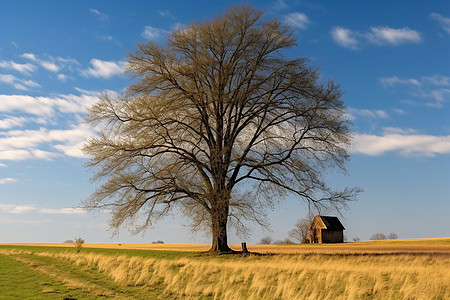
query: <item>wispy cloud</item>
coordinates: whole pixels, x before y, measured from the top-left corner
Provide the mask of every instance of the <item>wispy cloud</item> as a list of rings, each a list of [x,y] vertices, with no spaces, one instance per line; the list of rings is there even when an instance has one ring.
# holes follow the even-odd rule
[[[150,26],[145,26],[144,30],[141,35],[145,38],[149,40],[157,40],[164,36],[168,34],[169,32],[163,29],[158,28]]]
[[[28,205],[5,204],[0,204],[0,211],[5,213],[16,214],[32,213],[51,214],[84,214],[87,212],[80,208],[59,208],[55,209],[51,208],[39,208],[32,204]]]
[[[397,84],[407,85],[420,86],[422,85],[419,80],[413,78],[407,79],[401,79],[398,77],[394,75],[395,76],[388,77],[384,77],[380,78],[380,81],[381,83],[384,87],[393,86]]]
[[[30,74],[36,70],[36,66],[30,63],[20,64],[22,63],[17,63],[13,61],[0,61],[0,68],[8,69],[10,70],[14,70],[23,74],[29,75]]]
[[[17,179],[11,178],[0,178],[0,184],[8,184],[17,182]]]
[[[444,102],[450,99],[450,77],[438,75],[428,76],[423,76],[419,78],[412,78],[402,79],[395,75],[388,77],[383,77],[379,79],[380,83],[386,88],[393,88],[397,86],[402,86],[408,88],[404,91],[414,98],[418,100],[420,104],[425,98],[425,105],[431,107],[438,108],[442,107]],[[418,105],[416,102],[410,100],[405,103]]]
[[[284,19],[286,23],[296,28],[302,29],[306,29],[310,22],[308,17],[306,14],[298,12],[294,12],[287,15]]]
[[[334,27],[330,32],[333,40],[342,47],[349,48],[355,50],[360,49],[364,44],[387,45],[397,46],[403,44],[408,44],[413,43],[417,44],[423,41],[422,37],[420,33],[407,27],[401,28],[379,27],[371,27],[370,31],[364,32],[360,32],[341,27]]]
[[[14,116],[13,117],[0,119],[0,129],[7,129],[15,127],[19,127],[23,126],[24,122],[25,124],[27,120],[25,117],[19,116],[21,117]]]
[[[107,21],[109,19],[108,15],[103,13],[96,9],[90,9],[90,12],[98,17],[100,21]]]
[[[437,136],[422,134],[418,134],[411,130],[405,130],[389,128],[381,135],[355,134],[353,153],[372,156],[376,156],[391,152],[397,153],[403,156],[433,156],[441,154],[450,154],[450,136]]]
[[[124,63],[122,62],[109,61],[105,61],[98,59],[91,59],[90,63],[91,63],[92,67],[91,67],[86,70],[82,71],[82,75],[87,77],[106,78],[110,78],[110,77],[123,74],[124,70]]]
[[[280,10],[289,8],[289,7],[286,3],[285,1],[281,0],[277,0],[274,6],[274,8]]]
[[[429,16],[432,18],[438,21],[441,26],[446,32],[450,34],[450,18],[447,18],[437,13],[433,13]]]
[[[420,33],[414,30],[412,30],[406,27],[397,29],[386,27],[372,27],[371,32],[366,34],[366,35],[371,43],[383,45],[386,44],[397,45],[411,43],[415,43],[417,44],[423,41]]]
[[[357,116],[360,117],[376,119],[385,119],[389,117],[389,115],[383,110],[373,110],[365,109],[349,108],[349,112],[352,117],[352,119],[356,118]]]
[[[56,64],[55,59],[52,57],[50,57],[50,60],[46,60],[38,59],[35,54],[31,53],[25,53],[21,55],[23,56],[22,57],[37,63],[39,64],[45,69],[52,72],[57,72],[60,70],[60,66]]]
[[[64,69],[71,72],[73,71],[73,66],[77,66],[79,65],[78,61],[72,58],[53,57],[48,55],[46,55],[45,59],[39,58],[36,54],[32,53],[24,53],[20,56],[23,58],[33,62],[40,66],[46,70],[54,73],[58,73]],[[63,74],[58,74],[57,79],[64,82],[67,78],[67,76]]]
[[[39,87],[40,85],[34,81],[30,80],[24,80],[20,79],[13,75],[9,74],[0,74],[0,82],[8,84],[19,90],[26,91],[33,87]]]
[[[164,17],[168,17],[172,19],[176,19],[174,15],[172,14],[167,10],[157,10],[157,12],[160,16]]]

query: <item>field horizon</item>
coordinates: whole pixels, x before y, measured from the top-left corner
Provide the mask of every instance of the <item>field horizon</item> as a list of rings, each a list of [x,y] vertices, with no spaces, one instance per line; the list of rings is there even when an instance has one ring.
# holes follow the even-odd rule
[[[442,238],[402,239],[373,240],[369,241],[325,244],[247,244],[247,248],[251,252],[277,254],[334,254],[338,253],[345,254],[397,254],[401,253],[410,254],[417,254],[421,253],[432,254],[446,254],[450,255],[450,237]],[[210,244],[187,244],[153,243],[85,243],[84,247],[89,248],[124,249],[177,251],[198,252],[208,251]],[[0,243],[0,245],[21,246],[63,247],[74,247],[73,243]],[[237,251],[241,251],[241,245],[233,244],[229,244],[230,248]]]

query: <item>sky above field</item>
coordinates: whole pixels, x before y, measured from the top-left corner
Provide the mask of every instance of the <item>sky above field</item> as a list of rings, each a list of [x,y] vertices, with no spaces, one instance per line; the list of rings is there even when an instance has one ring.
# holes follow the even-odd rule
[[[185,225],[186,220],[176,215],[167,218],[142,234],[133,237],[125,227],[116,237],[108,228],[108,213],[88,213],[76,207],[96,189],[90,181],[92,172],[85,167],[88,160],[79,149],[92,131],[83,121],[85,108],[95,102],[99,91],[107,90],[121,92],[132,80],[123,72],[127,54],[135,50],[137,44],[149,41],[163,43],[171,30],[221,14],[228,7],[241,1],[23,1],[0,1],[0,242],[59,242],[81,236],[88,242],[144,243],[159,240],[169,243],[209,243],[209,237],[202,234],[192,234]],[[350,241],[355,237],[366,240],[374,233],[395,233],[401,238],[450,237],[450,1],[303,1],[275,0],[270,1],[248,1],[255,7],[266,11],[265,19],[275,18],[292,26],[298,45],[286,54],[293,57],[308,57],[312,66],[320,67],[323,80],[333,79],[341,85],[344,100],[353,123],[354,139],[346,174],[332,172],[325,177],[332,187],[359,186],[365,190],[340,218],[346,229],[345,234]],[[297,220],[306,216],[308,206],[300,199],[289,197],[275,209],[268,212],[271,232],[262,231],[255,226],[246,241],[254,244],[268,234],[275,240],[284,239]],[[230,243],[239,243],[245,239],[231,234]]]

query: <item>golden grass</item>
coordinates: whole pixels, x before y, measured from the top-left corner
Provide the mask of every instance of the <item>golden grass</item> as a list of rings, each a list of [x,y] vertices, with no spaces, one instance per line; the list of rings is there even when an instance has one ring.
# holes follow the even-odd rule
[[[304,254],[242,257],[205,257],[197,258],[159,259],[139,257],[130,257],[125,255],[115,256],[85,252],[77,253],[62,251],[38,252],[34,255],[43,255],[65,260],[84,267],[96,268],[117,282],[126,285],[136,285],[151,289],[163,285],[165,293],[160,297],[170,296],[183,299],[199,299],[208,297],[214,299],[450,299],[450,255],[448,255],[449,239],[444,239],[435,243],[424,243],[430,246],[439,246],[428,248],[414,241],[399,243],[402,247],[396,248],[391,242],[355,243],[354,248],[348,248],[344,245],[294,246],[254,246],[253,250],[273,252],[277,248],[289,253],[304,250]],[[164,250],[173,249],[182,250],[191,249],[189,245],[152,245]],[[401,254],[405,249],[413,250],[412,254]],[[363,254],[363,249],[376,251]],[[315,255],[311,249],[320,249]],[[431,254],[438,250],[439,255]],[[400,252],[390,252],[396,249]]]

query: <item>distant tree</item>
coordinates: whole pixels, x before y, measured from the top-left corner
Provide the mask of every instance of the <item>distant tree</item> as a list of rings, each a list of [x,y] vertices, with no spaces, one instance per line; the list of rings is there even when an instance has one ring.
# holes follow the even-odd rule
[[[160,240],[156,241],[153,241],[152,244],[164,244],[164,242]]]
[[[74,243],[76,250],[76,251],[78,254],[81,250],[85,242],[85,240],[83,238],[79,237],[77,239],[76,237]]]
[[[265,236],[267,237],[263,237],[260,241],[259,244],[271,244],[273,240],[270,236]]]
[[[279,245],[294,244],[294,242],[287,238],[283,240],[276,240],[273,244]]]
[[[360,238],[359,237],[355,237],[351,240],[353,240],[353,242],[359,242],[360,240]]]
[[[223,16],[177,29],[169,34],[167,43],[158,45],[152,42],[139,44],[137,50],[128,56],[127,71],[137,80],[123,93],[115,97],[104,93],[96,104],[89,109],[88,121],[98,132],[98,136],[91,139],[84,150],[91,158],[89,166],[97,169],[93,179],[101,181],[101,185],[83,205],[90,209],[106,209],[112,212],[111,227],[116,229],[125,224],[131,225],[135,233],[140,232],[176,208],[191,219],[193,230],[207,229],[212,235],[211,253],[232,252],[228,245],[227,232],[229,225],[245,231],[249,220],[265,226],[265,209],[274,205],[280,198],[293,194],[315,208],[341,208],[361,190],[347,187],[342,191],[334,191],[327,186],[323,176],[328,169],[337,167],[345,171],[352,134],[349,128],[350,123],[339,86],[332,81],[324,84],[317,68],[308,66],[308,59],[284,57],[283,52],[296,45],[292,29],[278,20],[267,21],[263,19],[264,13],[247,5],[229,7]]]
[[[309,239],[309,235],[308,228],[311,224],[312,220],[311,218],[306,218],[304,219],[300,219],[292,230],[290,230],[288,235],[293,239],[299,242],[300,243],[307,243]]]
[[[72,240],[68,239],[70,240],[66,240],[62,243],[68,243],[72,244],[76,241]]]
[[[370,238],[370,240],[383,240],[387,239],[386,235],[382,233],[374,233],[376,234],[372,234]]]
[[[398,239],[398,235],[395,233],[390,233],[389,235],[388,233],[387,239]]]

